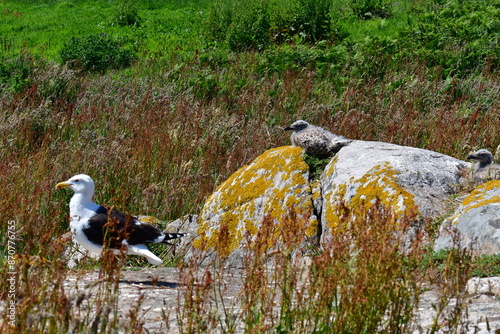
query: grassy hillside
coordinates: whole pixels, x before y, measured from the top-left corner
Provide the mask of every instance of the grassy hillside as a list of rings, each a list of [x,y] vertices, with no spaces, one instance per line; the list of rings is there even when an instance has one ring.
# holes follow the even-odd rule
[[[22,48],[28,49],[30,54],[35,54],[50,59],[57,59],[59,51],[68,40],[76,36],[106,34],[119,39],[121,43],[137,51],[164,52],[182,44],[188,46],[192,44],[199,45],[198,33],[201,29],[202,17],[202,12],[206,5],[203,0],[185,1],[142,1],[137,3],[132,1],[98,1],[79,0],[75,1],[6,1],[2,3],[1,8],[3,15],[3,19],[0,25],[2,33],[1,39],[4,53],[16,56]]]
[[[189,213],[198,213],[205,199],[220,182],[267,149],[290,143],[282,128],[300,117],[352,139],[377,140],[434,150],[463,159],[472,149],[485,148],[493,151],[500,142],[499,71],[500,2],[494,1],[317,1],[301,0],[277,1],[251,0],[245,8],[238,7],[239,1],[92,1],[7,1],[0,3],[0,188],[0,243],[6,245],[8,222],[15,222],[17,254],[25,265],[35,257],[56,260],[62,248],[46,246],[68,230],[68,192],[54,190],[54,185],[77,173],[87,173],[96,180],[96,200],[136,214],[149,214],[167,222]],[[23,283],[40,286],[36,272],[26,271]],[[6,261],[6,251],[0,251],[0,259]],[[1,270],[3,283],[6,276],[5,266]]]

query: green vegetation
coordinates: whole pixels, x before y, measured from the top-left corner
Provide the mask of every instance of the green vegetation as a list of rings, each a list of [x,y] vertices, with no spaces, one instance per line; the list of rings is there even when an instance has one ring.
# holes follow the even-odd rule
[[[323,172],[326,166],[330,161],[330,157],[322,158],[305,153],[303,157],[305,162],[308,163],[310,176],[309,175],[310,180],[318,180]]]
[[[471,274],[476,277],[491,277],[500,276],[500,253],[495,255],[483,255],[479,257],[473,261]]]
[[[500,254],[495,254],[493,255],[482,255],[477,257],[473,257],[469,255],[465,256],[462,260],[462,262],[466,262],[470,267],[471,275],[477,277],[492,277],[500,275]],[[432,268],[436,275],[442,275],[444,271],[448,269],[450,260],[452,257],[459,258],[462,254],[458,254],[456,249],[446,249],[435,252],[429,251],[423,259],[422,264],[427,267]]]
[[[127,26],[139,26],[142,18],[138,14],[138,10],[137,5],[134,1],[130,0],[124,0],[119,4],[117,13],[115,14],[114,23],[115,23],[122,27]]]
[[[60,56],[63,63],[67,64],[69,68],[91,72],[104,72],[111,68],[124,68],[130,66],[133,56],[131,52],[121,49],[117,42],[112,40],[108,37],[103,35],[93,35],[79,38],[75,37],[65,44],[60,52]]]
[[[420,1],[334,0],[253,0],[241,8],[236,0],[124,1],[65,1],[7,0],[0,3],[0,186],[0,244],[7,245],[7,222],[14,222],[18,277],[19,332],[58,332],[75,328],[76,332],[97,326],[108,317],[87,315],[75,326],[70,304],[61,283],[68,273],[61,255],[67,242],[59,237],[68,230],[68,204],[71,193],[52,189],[56,183],[82,171],[96,179],[96,201],[133,213],[154,216],[165,222],[189,213],[198,213],[206,198],[222,180],[269,148],[290,143],[282,127],[302,118],[349,138],[383,141],[433,150],[463,159],[472,148],[496,149],[500,131],[498,98],[500,54],[500,5],[497,1],[475,0],[424,0]],[[296,326],[322,331],[330,314],[338,329],[370,330],[376,327],[358,328],[349,313],[373,311],[366,326],[404,329],[422,278],[417,275],[424,257],[416,250],[405,262],[400,256],[392,256],[390,245],[364,245],[355,243],[361,231],[349,231],[360,254],[348,263],[327,251],[316,256],[303,270],[338,279],[333,286],[312,285],[320,290],[301,290],[295,283],[299,273],[294,258],[281,253],[281,270],[267,273],[258,256],[249,256],[249,266],[277,285],[261,298],[265,284],[246,286],[247,307],[239,318],[249,330],[260,331],[265,324],[285,333]],[[466,254],[456,253],[440,260],[446,270],[439,271],[457,284],[443,284],[446,298],[459,298],[464,281],[471,273]],[[189,311],[210,300],[214,285],[207,277],[206,285],[190,285],[199,298],[178,313],[180,319],[197,316]],[[305,297],[312,292],[335,299],[334,289],[342,289],[342,302],[312,305]],[[396,294],[403,306],[398,312],[377,295],[386,295],[386,289]],[[0,266],[0,297],[6,299],[7,265]],[[382,209],[365,218],[364,226],[379,222],[385,214]],[[479,262],[472,268],[477,275],[498,274]],[[382,278],[398,274],[407,281],[392,280],[393,285],[384,285]],[[110,309],[117,308],[111,292],[102,294]],[[185,332],[207,322],[187,321]],[[382,314],[393,316],[394,324],[381,323]],[[377,257],[379,267],[370,267],[369,255]],[[273,300],[280,303],[279,314],[271,312]],[[7,260],[5,247],[0,252],[0,263]],[[109,284],[110,292],[117,276],[113,274]],[[290,299],[277,299],[291,291]],[[322,161],[310,161],[320,169]],[[372,287],[366,277],[375,277]],[[201,317],[212,315],[207,308]],[[304,309],[293,308],[298,302]]]
[[[20,92],[24,90],[25,86],[29,84],[30,65],[26,58],[27,57],[20,56],[12,59],[4,59],[4,62],[0,66],[0,84],[7,90],[13,92]]]

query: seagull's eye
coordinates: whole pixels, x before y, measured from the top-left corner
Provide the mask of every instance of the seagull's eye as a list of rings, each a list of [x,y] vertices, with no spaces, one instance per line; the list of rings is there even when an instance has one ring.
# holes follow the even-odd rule
[[[79,182],[81,180],[77,179],[75,180],[73,181],[75,182]]]

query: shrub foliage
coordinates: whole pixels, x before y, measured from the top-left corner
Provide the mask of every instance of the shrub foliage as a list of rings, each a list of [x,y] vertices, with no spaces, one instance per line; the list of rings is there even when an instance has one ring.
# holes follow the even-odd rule
[[[114,68],[122,68],[130,66],[133,59],[133,55],[131,51],[121,48],[117,42],[104,34],[99,34],[82,37],[74,37],[68,42],[64,46],[60,52],[61,61],[66,64],[71,68],[82,70],[88,72],[105,72],[109,69]]]
[[[331,2],[327,0],[316,1],[312,0],[289,0],[285,1],[261,0],[252,0],[243,4],[238,0],[217,1],[210,9],[208,18],[206,22],[207,36],[213,40],[226,42],[232,50],[245,50],[249,49],[260,50],[273,43],[291,42],[295,37],[305,42],[313,43],[328,39],[332,33]]]
[[[31,63],[30,58],[24,55],[20,55],[20,56],[14,59],[8,58],[0,59],[0,90],[3,85],[8,90],[14,92],[19,92],[23,90],[29,83],[29,77],[32,70],[30,63]]]
[[[139,26],[141,21],[141,17],[139,16],[138,11],[137,5],[134,1],[128,0],[123,0],[119,5],[116,12],[113,23],[115,23],[122,27],[127,26]]]

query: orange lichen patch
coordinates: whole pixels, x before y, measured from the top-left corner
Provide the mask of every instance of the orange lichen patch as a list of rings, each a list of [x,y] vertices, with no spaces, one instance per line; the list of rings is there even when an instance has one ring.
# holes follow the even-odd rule
[[[398,185],[396,177],[399,172],[391,167],[389,163],[387,162],[373,168],[360,178],[356,180],[351,179],[349,183],[338,186],[336,190],[325,194],[325,216],[327,224],[333,231],[340,228],[346,228],[341,226],[342,218],[351,212],[358,216],[365,215],[377,199],[380,200],[381,204],[392,209],[395,214],[400,215],[409,214],[413,212],[417,207],[414,201],[414,195]],[[354,193],[351,197],[347,199],[347,193]],[[340,201],[345,202],[339,206]]]
[[[462,209],[460,210],[451,217],[450,217],[448,221],[451,220],[452,224],[456,224],[460,216],[465,213],[472,209],[480,207],[485,205],[496,204],[500,203],[500,195],[492,195],[488,193],[494,189],[500,189],[500,180],[493,180],[485,183],[479,186],[475,189],[462,201],[461,205]]]
[[[287,146],[267,151],[257,158],[249,165],[242,167],[217,188],[215,192],[208,198],[200,215],[200,222],[198,230],[199,238],[194,241],[195,248],[204,245],[208,248],[217,246],[219,231],[222,226],[227,226],[230,241],[224,250],[214,247],[222,254],[228,254],[237,248],[246,232],[255,235],[260,227],[255,221],[267,214],[279,222],[291,206],[299,214],[306,212],[312,212],[312,203],[310,199],[310,189],[307,181],[308,165],[302,160],[302,151],[301,147]]]

